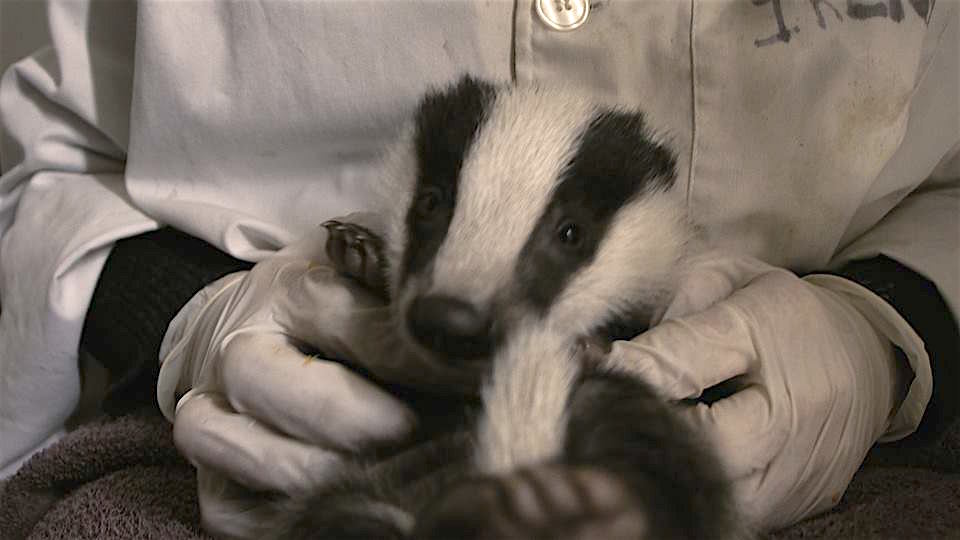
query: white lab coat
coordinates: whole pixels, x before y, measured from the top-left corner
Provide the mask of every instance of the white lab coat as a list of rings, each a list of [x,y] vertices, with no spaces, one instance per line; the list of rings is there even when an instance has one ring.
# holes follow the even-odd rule
[[[956,155],[960,142],[957,2],[902,2],[898,0],[757,2],[594,0],[586,25],[567,33],[543,25],[530,0],[471,2],[191,2],[86,0],[50,5],[52,45],[10,68],[0,84],[4,161],[0,189],[0,465],[8,475],[18,461],[56,434],[78,402],[77,350],[83,319],[99,273],[113,241],[168,224],[199,237],[240,258],[258,261],[326,219],[365,207],[379,153],[421,92],[467,72],[487,79],[571,83],[588,87],[602,100],[640,106],[679,152],[679,183],[693,214],[715,244],[799,271],[836,267],[851,259],[885,252],[934,280],[956,314],[960,304],[960,185]],[[930,395],[929,366],[914,361],[916,377],[907,400],[887,432],[892,439],[915,429]],[[921,343],[897,343],[916,352]]]

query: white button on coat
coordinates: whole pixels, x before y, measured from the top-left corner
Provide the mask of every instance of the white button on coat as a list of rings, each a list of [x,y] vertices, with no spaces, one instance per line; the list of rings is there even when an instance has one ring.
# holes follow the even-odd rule
[[[535,4],[537,13],[542,21],[554,30],[565,31],[576,29],[585,23],[589,14],[589,0],[536,0]]]

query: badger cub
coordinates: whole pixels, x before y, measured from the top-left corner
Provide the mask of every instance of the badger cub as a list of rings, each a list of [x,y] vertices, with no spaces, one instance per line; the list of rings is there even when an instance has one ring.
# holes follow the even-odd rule
[[[687,254],[691,233],[682,201],[674,189],[675,158],[669,149],[655,140],[639,111],[603,107],[569,92],[536,87],[498,86],[466,77],[446,89],[426,96],[388,159],[378,226],[329,221],[328,254],[339,271],[383,292],[390,314],[386,331],[395,333],[394,349],[383,353],[403,359],[404,370],[382,369],[376,358],[350,358],[384,383],[397,383],[442,395],[420,408],[425,427],[419,441],[395,456],[359,461],[336,485],[284,506],[273,535],[283,538],[739,538],[747,536],[734,511],[729,488],[708,448],[644,382],[606,369],[595,345],[616,336],[610,329],[627,328],[626,338],[646,328],[671,298],[678,268]]]

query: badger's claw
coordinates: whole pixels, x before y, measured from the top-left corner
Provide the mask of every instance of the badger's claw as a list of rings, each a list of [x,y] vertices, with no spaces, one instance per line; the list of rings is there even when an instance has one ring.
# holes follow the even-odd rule
[[[426,510],[418,522],[413,538],[437,538],[485,539],[504,538],[583,539],[638,539],[647,537],[648,523],[640,506],[616,477],[598,468],[543,465],[498,477],[485,477],[459,485]]]
[[[385,260],[382,239],[366,228],[359,225],[334,220],[330,220],[322,224],[329,232],[325,248],[333,267],[341,274],[356,280],[363,286],[381,293],[385,296],[386,282]]]

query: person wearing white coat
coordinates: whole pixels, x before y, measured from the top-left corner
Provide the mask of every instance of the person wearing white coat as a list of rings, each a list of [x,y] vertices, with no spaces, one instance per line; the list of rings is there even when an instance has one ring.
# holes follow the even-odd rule
[[[0,192],[0,466],[8,476],[33,452],[56,437],[79,400],[78,346],[107,363],[113,356],[114,395],[143,395],[143,380],[155,385],[162,337],[165,357],[158,396],[162,410],[174,421],[178,445],[209,478],[211,465],[245,485],[295,491],[321,482],[339,458],[365,441],[401,438],[413,422],[404,405],[373,385],[318,362],[311,376],[286,376],[290,362],[248,354],[230,381],[199,380],[202,365],[223,362],[215,321],[232,320],[240,329],[281,294],[270,276],[307,256],[295,247],[324,220],[366,208],[380,153],[421,93],[466,73],[490,80],[580,85],[602,101],[641,107],[678,150],[678,181],[709,242],[733,256],[708,260],[672,309],[677,321],[614,347],[613,354],[682,399],[730,376],[748,374],[765,398],[745,392],[689,413],[715,441],[750,516],[768,529],[790,523],[834,505],[871,444],[937,432],[956,414],[957,314],[960,299],[960,138],[958,5],[947,1],[752,2],[589,0],[422,3],[190,2],[84,0],[49,4],[52,44],[9,68],[0,83],[3,138]],[[713,367],[690,361],[713,325],[729,324],[732,310],[744,328],[728,337],[731,352],[753,337],[752,358],[719,358]],[[242,534],[243,524],[202,480],[200,499],[208,528]],[[336,426],[306,414],[308,399],[328,398],[354,420]],[[275,331],[300,339],[309,330],[285,326]],[[274,464],[255,461],[263,448],[273,449]],[[257,379],[266,359],[277,376]],[[283,404],[287,415],[257,403]],[[838,411],[823,408],[843,395]]]

